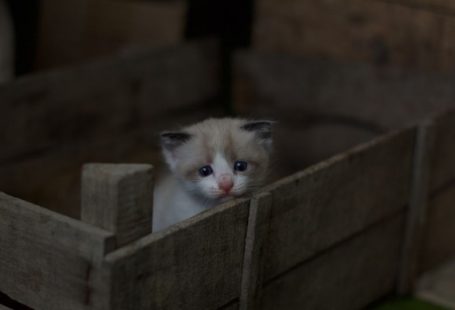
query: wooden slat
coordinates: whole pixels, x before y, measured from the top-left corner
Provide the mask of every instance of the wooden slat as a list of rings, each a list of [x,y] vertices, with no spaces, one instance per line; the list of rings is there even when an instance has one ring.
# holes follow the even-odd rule
[[[152,232],[153,194],[152,165],[143,164],[87,164],[83,166],[82,179],[82,189],[81,220],[88,223],[114,233],[117,245],[119,247],[136,240]]]
[[[269,239],[265,247],[265,280],[275,277],[330,246],[365,229],[374,223],[403,209],[408,202],[411,176],[412,159],[415,131],[411,129],[385,136],[287,178],[281,180],[266,188],[272,195],[272,206]]]
[[[397,289],[399,294],[404,295],[411,293],[415,286],[418,274],[425,227],[427,223],[426,216],[428,205],[429,181],[430,155],[433,149],[434,124],[431,120],[418,126],[417,129],[415,142],[412,175],[409,203],[406,219],[406,224],[405,235],[402,250],[401,261],[397,284]]]
[[[453,59],[453,45],[447,45],[445,41],[450,38],[443,25],[453,20],[453,15],[442,14],[433,10],[417,8],[403,5],[400,1],[352,0],[340,2],[334,1],[292,0],[284,2],[277,0],[259,0],[256,6],[256,21],[253,32],[253,44],[256,49],[272,51],[283,53],[290,53],[342,60],[359,60],[382,64],[397,64],[411,68],[419,68],[437,70],[454,68],[455,63]]]
[[[106,298],[107,290],[107,283],[97,282],[96,267],[101,261],[106,253],[114,249],[113,235],[108,232],[66,217],[4,194],[0,192],[0,260],[0,273],[2,277],[0,284],[0,291],[17,301],[35,309],[91,309],[96,300]]]
[[[170,116],[182,116],[190,110],[215,97],[219,90],[219,82],[217,48],[215,42],[199,42],[168,49],[133,51],[81,66],[28,76],[0,86],[0,99],[4,120],[0,119],[0,142],[3,146],[0,155],[0,162],[4,160],[83,139],[100,140],[105,137],[112,137],[137,128],[158,128],[167,123]]]
[[[265,192],[258,195],[251,200],[250,205],[248,221],[248,227],[245,244],[245,251],[243,264],[242,279],[240,297],[240,310],[255,309],[257,300],[260,298],[261,290],[260,291],[263,275],[263,262],[262,258],[264,249],[264,244],[267,238],[268,224],[270,221],[270,215],[272,199],[270,193]]]
[[[288,273],[266,284],[263,295],[262,309],[350,309],[362,309],[369,304],[393,291],[398,265],[404,223],[402,215],[397,215],[379,223],[361,234],[326,251],[312,260],[298,266]]]
[[[106,269],[110,271],[112,297],[109,309],[115,310],[142,309],[213,309],[226,305],[239,296],[241,279],[242,266],[248,217],[248,201],[239,201],[211,209],[195,217],[171,227],[161,232],[147,236],[125,247],[107,255],[106,260]]]

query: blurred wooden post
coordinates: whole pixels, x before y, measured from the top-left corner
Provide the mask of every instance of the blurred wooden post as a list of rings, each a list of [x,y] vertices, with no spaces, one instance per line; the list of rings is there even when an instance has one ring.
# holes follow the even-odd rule
[[[242,277],[239,310],[254,309],[260,309],[260,304],[261,296],[263,265],[264,260],[262,255],[264,243],[266,242],[266,234],[268,233],[272,202],[272,198],[270,193],[264,192],[253,198],[250,203],[247,232],[245,246],[245,252],[244,256]]]
[[[152,218],[153,210],[153,185],[152,174],[153,166],[145,164],[86,164],[83,168],[82,176],[81,211],[81,220],[107,230],[114,233],[116,238],[117,247],[124,245],[146,235],[151,233]]]
[[[412,175],[410,196],[406,222],[406,228],[402,252],[401,262],[398,279],[397,290],[399,294],[404,295],[409,294],[414,288],[418,271],[419,259],[421,255],[423,232],[426,222],[426,211],[428,202],[430,163],[430,155],[433,144],[433,125],[432,121],[427,121],[417,127],[417,131],[415,141],[413,170]]]

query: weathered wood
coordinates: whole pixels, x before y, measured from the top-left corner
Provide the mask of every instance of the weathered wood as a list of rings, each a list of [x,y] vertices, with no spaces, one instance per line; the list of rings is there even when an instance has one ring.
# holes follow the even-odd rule
[[[4,120],[0,119],[0,142],[3,146],[0,155],[0,162],[22,156],[84,140],[100,141],[107,137],[114,137],[136,129],[154,130],[162,127],[169,122],[170,116],[182,117],[194,108],[206,107],[210,110],[213,105],[209,101],[218,94],[220,85],[217,48],[215,42],[198,42],[177,47],[158,50],[147,50],[131,51],[89,64],[21,78],[14,82],[0,85],[0,102],[2,102],[2,116]]]
[[[409,129],[388,135],[356,148],[275,183],[265,189],[272,194],[272,205],[269,238],[264,251],[266,281],[290,269],[336,243],[364,230],[374,223],[403,209],[408,202],[410,185],[415,130]]]
[[[36,309],[96,309],[97,300],[106,299],[107,289],[107,283],[103,283],[97,275],[97,268],[106,253],[114,249],[115,243],[112,235],[108,232],[61,215],[4,194],[0,192],[0,260],[0,273],[2,277],[0,284],[0,291],[21,303]]]
[[[225,305],[238,297],[240,290],[241,276],[248,217],[248,201],[233,202],[214,208],[165,230],[145,237],[106,256],[106,267],[109,272],[112,296],[109,306],[111,310],[122,309],[214,309]]]
[[[256,304],[260,297],[260,291],[262,280],[263,262],[262,258],[264,254],[263,249],[264,243],[267,238],[268,226],[270,219],[270,213],[272,200],[270,193],[263,193],[253,198],[250,203],[248,222],[248,227],[245,244],[245,251],[243,265],[239,310],[256,309]]]
[[[432,147],[434,130],[432,121],[428,121],[418,126],[416,136],[413,164],[411,186],[409,204],[406,219],[406,227],[404,241],[402,248],[401,266],[399,270],[397,288],[398,293],[404,295],[412,292],[416,283],[418,272],[419,260],[421,256],[428,202],[429,182],[430,155],[433,149]]]
[[[262,309],[361,309],[376,300],[392,292],[394,288],[400,253],[400,249],[403,233],[403,217],[401,213],[378,223],[360,234],[356,235],[351,239],[338,244],[305,263],[297,266],[290,271],[266,283],[263,294]]]
[[[430,198],[427,214],[427,225],[426,225],[420,269],[421,273],[436,267],[441,264],[455,258],[455,227],[454,223],[455,215],[455,209],[454,205],[455,199],[455,186]]]
[[[455,64],[453,60],[453,44],[447,44],[451,34],[444,30],[447,23],[453,22],[453,15],[440,14],[440,12],[402,5],[400,1],[352,0],[340,2],[334,1],[292,0],[284,2],[277,0],[261,0],[256,2],[256,21],[253,32],[253,44],[256,49],[285,53],[290,53],[342,60],[359,60],[382,64],[398,64],[412,69],[417,68],[440,70],[453,68]]]
[[[111,232],[115,235],[117,246],[119,247],[136,240],[151,233],[153,206],[153,185],[152,166],[144,164],[87,164],[83,166],[82,179],[82,191],[81,220]]]
[[[455,309],[455,262],[452,261],[434,270],[430,271],[424,274],[420,280],[415,294],[420,298],[451,309]]]

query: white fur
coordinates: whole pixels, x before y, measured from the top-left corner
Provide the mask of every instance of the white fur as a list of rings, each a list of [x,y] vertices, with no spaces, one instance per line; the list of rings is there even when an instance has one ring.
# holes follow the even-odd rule
[[[213,206],[208,200],[205,204],[193,196],[180,184],[178,180],[171,175],[168,175],[157,184],[154,191],[154,201],[153,222],[152,226],[154,232],[160,230],[191,217]]]

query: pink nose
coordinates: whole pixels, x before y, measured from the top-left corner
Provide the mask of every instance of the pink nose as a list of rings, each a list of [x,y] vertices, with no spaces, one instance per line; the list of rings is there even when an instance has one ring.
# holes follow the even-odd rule
[[[221,175],[219,179],[218,180],[218,187],[226,193],[229,193],[233,186],[233,181],[231,176],[229,175]]]

